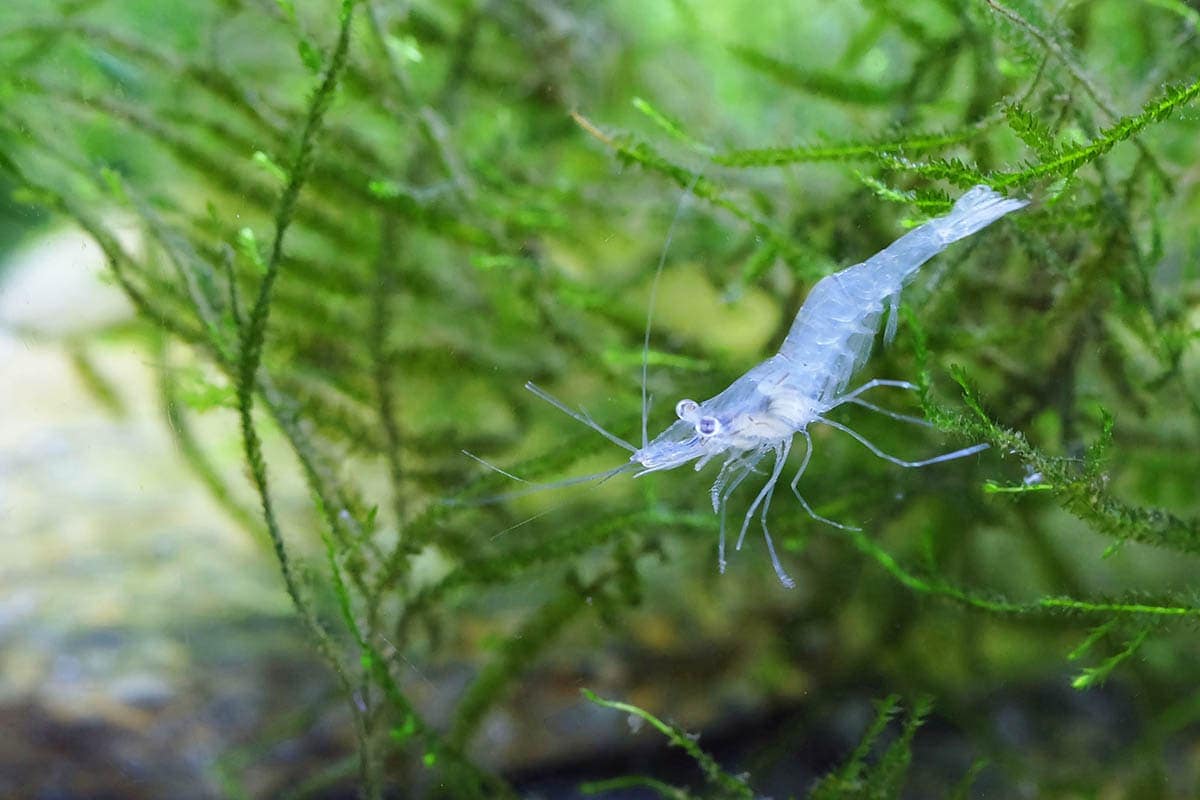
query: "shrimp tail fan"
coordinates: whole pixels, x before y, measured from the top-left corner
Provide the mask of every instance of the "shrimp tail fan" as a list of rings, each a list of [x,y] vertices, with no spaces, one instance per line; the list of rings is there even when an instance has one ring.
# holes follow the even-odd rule
[[[956,201],[950,213],[936,222],[938,231],[943,241],[947,244],[968,237],[1009,213],[1028,205],[1028,200],[1016,198],[1007,198],[989,187],[982,185],[977,185],[966,192]]]

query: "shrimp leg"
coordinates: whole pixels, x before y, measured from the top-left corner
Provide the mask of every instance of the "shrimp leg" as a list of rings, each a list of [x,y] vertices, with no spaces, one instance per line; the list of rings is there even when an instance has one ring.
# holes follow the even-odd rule
[[[857,405],[900,421],[932,428],[933,424],[926,420],[918,417],[903,414],[886,409],[858,397],[863,393],[877,387],[892,387],[915,391],[920,388],[911,382],[899,380],[873,379],[836,400],[833,407],[849,403]]]
[[[813,446],[811,436],[806,430],[800,431],[806,441],[806,451],[799,469],[790,484],[792,491],[808,515],[815,520],[843,530],[861,531],[861,528],[840,523],[817,514],[798,490],[798,484],[807,469],[812,453]]]
[[[718,561],[720,574],[724,574],[726,566],[726,517],[725,513],[727,500],[735,489],[754,471],[755,467],[762,456],[756,453],[754,457],[747,459],[739,457],[733,458],[726,462],[713,485],[712,494],[714,509],[720,516],[720,528]],[[742,471],[730,480],[729,475],[740,466]]]
[[[899,388],[912,391],[917,391],[920,387],[910,382],[901,380],[879,379],[872,379],[848,393],[840,398],[839,402],[845,402],[850,400],[865,392],[878,387],[888,387]]]
[[[785,571],[782,566],[769,531],[767,520],[768,512],[776,484],[774,480],[769,485],[769,490],[762,506],[761,517],[761,523],[764,537],[772,564],[778,578],[785,588],[795,588],[795,582]],[[776,455],[780,466],[775,473],[776,478],[781,471],[781,466],[786,460],[787,452],[791,446],[790,439],[783,448],[783,453]]]
[[[990,444],[982,443],[920,461],[905,461],[884,452],[860,434],[844,425],[822,417],[815,420],[846,433],[868,448],[872,453],[881,458],[902,467],[911,468],[917,468],[969,456],[989,448]]]
[[[714,513],[718,511],[734,489],[753,471],[760,457],[757,451],[753,451],[751,458],[747,458],[742,454],[735,455],[725,461],[710,490],[711,499]],[[743,471],[730,482],[731,476],[738,469]]]
[[[788,588],[793,588],[795,583],[782,568],[766,524],[766,516],[773,493],[791,448],[791,440],[787,439],[775,447],[776,462],[772,473],[745,515],[735,549],[740,550],[753,515],[758,508],[762,506],[763,531],[771,559],[781,583]]]
[[[896,420],[906,422],[912,424],[931,428],[935,427],[931,422],[919,417],[904,414],[887,409],[860,399],[856,397],[843,401],[843,403],[854,404]]]

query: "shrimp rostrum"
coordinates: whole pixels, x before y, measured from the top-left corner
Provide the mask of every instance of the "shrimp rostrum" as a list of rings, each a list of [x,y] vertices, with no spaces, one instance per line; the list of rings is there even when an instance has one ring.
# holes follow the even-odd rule
[[[629,463],[594,478],[635,470],[638,476],[694,463],[696,471],[719,459],[721,465],[710,492],[713,509],[720,516],[719,567],[723,573],[726,563],[725,507],[733,491],[770,456],[774,460],[767,478],[742,519],[735,547],[740,549],[754,515],[759,513],[764,537],[776,574],[785,586],[795,586],[778,559],[767,525],[767,513],[797,435],[804,440],[805,453],[789,486],[805,511],[817,521],[846,528],[816,514],[797,489],[813,451],[808,426],[819,422],[846,433],[880,457],[903,467],[920,467],[978,453],[988,445],[977,445],[921,461],[907,461],[888,455],[858,433],[826,416],[834,408],[850,403],[918,424],[925,421],[887,411],[862,399],[860,395],[881,385],[914,390],[912,383],[874,379],[854,389],[847,389],[852,376],[865,363],[885,312],[890,310],[885,339],[894,335],[899,294],[924,263],[954,242],[973,234],[1007,214],[1028,205],[1026,200],[1006,198],[986,186],[976,186],[961,196],[948,214],[917,227],[869,259],[821,279],[811,290],[778,352],[749,370],[716,396],[703,401],[681,399],[676,406],[677,420],[651,441],[645,434],[646,405],[643,401],[643,443],[639,449],[605,430],[587,415],[573,410],[530,383],[530,390],[632,452]]]

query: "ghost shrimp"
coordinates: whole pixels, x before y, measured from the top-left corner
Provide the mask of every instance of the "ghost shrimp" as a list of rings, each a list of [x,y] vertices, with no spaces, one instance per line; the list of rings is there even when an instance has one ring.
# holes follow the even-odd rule
[[[846,433],[877,456],[902,467],[921,467],[967,456],[987,448],[983,443],[920,461],[906,461],[887,454],[857,432],[825,415],[841,405],[853,404],[906,421],[927,425],[923,420],[891,412],[863,400],[860,395],[877,387],[916,388],[908,382],[876,379],[848,391],[849,381],[866,360],[886,309],[889,313],[884,341],[894,336],[899,294],[924,263],[956,241],[972,235],[1007,214],[1028,205],[1026,200],[1006,198],[986,186],[976,186],[962,195],[948,214],[919,226],[867,260],[821,279],[809,293],[778,352],[749,370],[716,396],[704,401],[680,400],[675,409],[678,419],[651,441],[646,434],[647,407],[643,369],[642,447],[637,447],[603,428],[588,415],[570,408],[533,384],[526,384],[530,391],[632,453],[629,463],[607,472],[540,487],[559,486],[634,471],[639,476],[693,463],[697,471],[719,458],[721,466],[710,490],[711,505],[720,518],[718,568],[724,573],[726,562],[725,508],[732,493],[769,456],[774,456],[770,474],[743,517],[734,549],[740,549],[755,513],[760,515],[762,531],[775,572],[785,587],[795,586],[779,560],[767,524],[768,509],[797,435],[804,440],[805,452],[789,487],[807,514],[822,523],[847,527],[816,514],[797,488],[813,454],[809,425],[819,423]]]

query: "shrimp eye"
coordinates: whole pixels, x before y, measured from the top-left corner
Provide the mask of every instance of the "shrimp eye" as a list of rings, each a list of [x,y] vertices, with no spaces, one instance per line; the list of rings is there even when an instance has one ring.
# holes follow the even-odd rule
[[[693,418],[699,406],[694,400],[686,399],[681,399],[676,406],[676,412],[678,417],[683,420],[689,420]]]
[[[699,434],[703,436],[711,436],[715,434],[719,431],[721,426],[719,421],[714,417],[706,417],[701,418],[696,425],[696,429]]]

